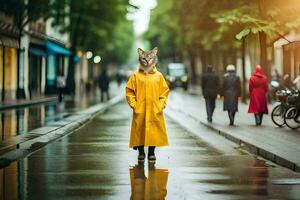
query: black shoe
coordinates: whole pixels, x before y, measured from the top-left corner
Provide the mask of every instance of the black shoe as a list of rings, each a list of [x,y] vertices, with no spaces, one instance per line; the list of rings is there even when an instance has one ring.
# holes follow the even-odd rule
[[[148,155],[148,162],[153,163],[157,162],[156,161],[156,156],[154,155]]]
[[[155,169],[155,162],[148,162],[148,169],[154,171]]]
[[[260,118],[258,114],[255,114],[255,122],[258,127],[260,124]]]
[[[139,154],[138,157],[138,162],[144,162],[145,160],[145,154]]]

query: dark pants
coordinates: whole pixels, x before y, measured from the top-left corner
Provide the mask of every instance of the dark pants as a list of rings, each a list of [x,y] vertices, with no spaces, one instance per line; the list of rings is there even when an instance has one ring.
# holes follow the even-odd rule
[[[256,113],[258,114],[254,114],[255,118],[256,125],[261,125],[262,124],[263,114],[264,113]]]
[[[63,88],[58,88],[58,101],[61,102],[63,98]]]
[[[155,146],[149,146],[148,149],[148,156],[155,155]],[[145,154],[144,150],[144,146],[137,146],[136,148],[138,149],[140,155],[141,154]]]
[[[233,125],[234,124],[234,120],[236,112],[230,111],[228,111],[228,115],[230,120],[230,125]]]
[[[212,118],[215,107],[216,98],[205,98],[206,108],[207,115],[207,119],[210,123],[212,120]]]
[[[110,91],[101,89],[101,102],[105,101],[104,100],[104,93],[106,96],[106,101],[108,101],[110,99],[109,92]]]

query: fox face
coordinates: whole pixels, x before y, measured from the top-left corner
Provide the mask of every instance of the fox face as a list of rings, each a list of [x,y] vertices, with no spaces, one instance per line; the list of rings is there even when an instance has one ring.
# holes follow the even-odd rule
[[[157,54],[158,48],[157,47],[153,48],[150,52],[147,52],[145,51],[140,48],[137,49],[138,54],[139,58],[139,61],[141,65],[142,66],[146,68],[156,65],[157,59]]]

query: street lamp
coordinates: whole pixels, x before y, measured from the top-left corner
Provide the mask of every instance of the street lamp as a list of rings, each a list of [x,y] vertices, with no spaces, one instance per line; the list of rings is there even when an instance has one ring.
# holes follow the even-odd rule
[[[95,64],[99,63],[101,61],[101,57],[99,56],[95,56],[93,60]]]
[[[93,53],[91,51],[87,51],[86,56],[87,59],[91,59],[93,57]]]

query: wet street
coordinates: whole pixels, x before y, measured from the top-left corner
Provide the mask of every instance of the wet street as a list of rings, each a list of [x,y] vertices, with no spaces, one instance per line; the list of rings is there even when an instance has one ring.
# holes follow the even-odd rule
[[[61,120],[69,116],[73,113],[84,109],[95,104],[100,103],[100,96],[99,91],[92,91],[89,93],[84,93],[79,95],[73,96],[66,96],[65,101],[60,103],[56,101],[39,104],[25,107],[21,108],[4,110],[0,112],[0,129],[1,141],[2,141],[15,136],[25,134],[30,131],[37,128],[48,125],[51,125],[51,123]],[[120,91],[117,87],[116,83],[111,83],[111,97],[113,97]]]
[[[57,199],[68,199],[72,200],[83,199],[113,199],[117,200],[130,199],[169,199],[173,200],[182,199],[226,200],[239,199],[243,200],[266,199],[282,199],[295,200],[300,199],[300,185],[282,184],[282,180],[292,180],[300,175],[282,167],[267,164],[265,161],[256,159],[251,155],[239,152],[228,154],[224,154],[187,131],[182,126],[166,116],[167,127],[170,143],[169,147],[159,148],[156,152],[158,160],[155,165],[148,165],[147,160],[144,165],[137,165],[137,153],[128,147],[131,112],[126,103],[122,102],[111,108],[105,113],[96,117],[82,128],[74,133],[66,136],[55,142],[48,145],[40,150],[0,171],[0,200],[15,199]],[[208,131],[203,127],[202,131]]]

